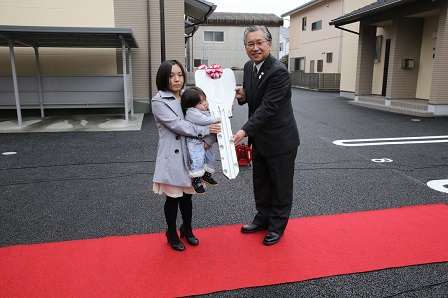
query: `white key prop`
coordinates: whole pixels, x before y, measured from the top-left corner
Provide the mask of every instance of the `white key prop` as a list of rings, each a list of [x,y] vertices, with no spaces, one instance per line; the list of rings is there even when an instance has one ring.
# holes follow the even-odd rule
[[[202,89],[205,93],[209,102],[209,108],[212,115],[221,118],[221,133],[217,134],[217,137],[223,173],[228,179],[235,179],[239,172],[239,167],[234,144],[230,120],[232,116],[232,107],[235,97],[235,93],[236,83],[234,74],[232,70],[227,68],[222,70],[223,71],[221,77],[213,79],[212,77],[207,74],[205,70],[196,70],[195,75],[195,80],[196,86]]]

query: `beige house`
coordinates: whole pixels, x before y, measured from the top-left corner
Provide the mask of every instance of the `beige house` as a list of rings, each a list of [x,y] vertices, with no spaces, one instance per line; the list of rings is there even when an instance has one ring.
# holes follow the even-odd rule
[[[289,67],[289,71],[302,71],[308,73],[322,72],[327,73],[340,73],[340,58],[341,38],[342,32],[329,25],[329,21],[341,15],[343,0],[318,0],[316,1],[311,1],[282,15],[281,17],[290,16]]]
[[[448,46],[447,1],[421,0],[313,0],[281,16],[290,15],[290,71],[302,71],[307,74],[313,71],[340,73],[340,83],[339,88],[341,96],[354,99],[353,104],[399,113],[427,117],[448,115],[448,61],[447,52]],[[329,63],[325,60],[323,53],[333,52],[333,62]],[[319,70],[315,69],[316,61],[320,61]],[[322,28],[318,29],[320,25],[322,19]]]
[[[107,0],[91,1],[46,0],[37,2],[32,0],[14,1],[0,1],[0,78],[8,83],[0,83],[0,109],[17,107],[14,101],[16,89],[12,88],[13,64],[17,75],[19,97],[28,95],[34,99],[23,108],[57,108],[58,101],[54,101],[49,106],[46,85],[43,83],[42,102],[34,101],[39,96],[30,93],[37,93],[36,86],[26,86],[26,82],[35,80],[38,75],[45,81],[50,77],[70,77],[89,76],[89,81],[93,81],[98,77],[106,78],[110,76],[123,75],[122,47],[106,48],[102,45],[103,40],[99,39],[97,46],[80,44],[69,48],[59,47],[63,39],[56,40],[55,46],[41,47],[22,42],[11,33],[11,29],[23,30],[37,28],[45,32],[50,36],[56,31],[71,30],[78,33],[83,32],[92,33],[100,31],[118,31],[122,28],[131,35],[136,42],[134,46],[126,46],[127,52],[128,74],[131,78],[132,108],[139,112],[150,112],[149,100],[156,93],[155,78],[158,67],[163,59],[175,59],[185,63],[185,37],[198,29],[197,24],[206,20],[216,7],[213,3],[203,0],[174,0],[144,1]],[[72,101],[69,107],[89,107],[91,103],[83,101]],[[82,86],[71,86],[67,89],[73,88],[85,92],[93,90],[82,90]],[[11,40],[13,45],[12,50],[9,44]],[[36,56],[36,47],[40,55]],[[77,80],[68,80],[75,84]],[[102,107],[109,107],[106,103]],[[119,82],[122,88],[126,88]]]
[[[343,32],[328,24],[331,20],[343,14],[343,0],[315,0],[309,2],[283,14],[282,17],[290,16],[289,60],[288,67],[292,74],[293,85],[296,86],[320,90],[339,90],[341,67],[341,56],[342,38]]]
[[[347,69],[341,68],[341,95],[353,97],[355,104],[388,111],[425,117],[438,116],[448,116],[448,1],[420,0],[380,0],[361,7],[358,6],[358,0],[345,1],[344,8],[345,14],[332,20],[329,24],[344,31],[342,65],[350,65]],[[356,58],[356,68],[351,67],[355,56]]]

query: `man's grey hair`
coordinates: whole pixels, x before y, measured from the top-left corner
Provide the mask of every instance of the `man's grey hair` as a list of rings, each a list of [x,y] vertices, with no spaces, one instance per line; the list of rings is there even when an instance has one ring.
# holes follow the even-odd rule
[[[254,32],[260,30],[262,30],[265,36],[266,40],[270,42],[272,41],[272,37],[270,32],[266,26],[262,25],[255,25],[248,27],[244,32],[244,43],[246,46],[246,38],[249,33]]]

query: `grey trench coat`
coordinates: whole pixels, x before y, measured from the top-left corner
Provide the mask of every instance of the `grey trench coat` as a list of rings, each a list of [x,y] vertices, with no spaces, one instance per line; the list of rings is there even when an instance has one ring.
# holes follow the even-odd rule
[[[159,137],[158,148],[155,169],[153,178],[153,182],[167,184],[182,187],[191,187],[191,181],[188,170],[188,156],[185,136],[197,137],[201,139],[206,136],[210,138],[209,126],[202,126],[193,124],[185,119],[181,107],[180,103],[171,92],[160,91],[151,99],[152,112],[158,127]]]

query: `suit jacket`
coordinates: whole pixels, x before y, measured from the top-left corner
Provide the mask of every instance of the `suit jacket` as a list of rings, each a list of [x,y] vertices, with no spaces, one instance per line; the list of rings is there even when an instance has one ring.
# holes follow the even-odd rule
[[[297,126],[294,116],[291,100],[291,81],[286,67],[277,59],[270,54],[262,65],[258,73],[255,86],[252,86],[251,79],[251,75],[254,63],[252,60],[245,63],[244,70],[244,76],[243,87],[246,96],[244,101],[237,101],[240,105],[248,103],[248,120],[242,127],[249,137],[249,144],[254,144],[259,152],[264,156],[273,156],[285,153],[299,146],[300,142]]]
[[[151,100],[152,110],[155,121],[158,127],[159,136],[157,156],[153,180],[155,182],[177,186],[186,187],[191,187],[191,179],[188,172],[188,159],[186,143],[186,136],[202,138],[209,134],[209,126],[204,126],[196,125],[185,119],[180,103],[170,92],[159,91]]]

